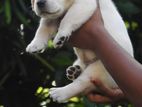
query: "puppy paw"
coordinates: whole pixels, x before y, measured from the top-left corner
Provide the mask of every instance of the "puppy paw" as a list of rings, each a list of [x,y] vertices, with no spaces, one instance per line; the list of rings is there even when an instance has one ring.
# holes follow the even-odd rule
[[[57,33],[57,34],[54,39],[53,42],[54,47],[57,48],[61,48],[64,44],[66,42],[69,40],[70,33],[62,32],[61,33]]]
[[[74,80],[75,79],[81,74],[82,70],[80,66],[78,65],[74,65],[76,66],[71,66],[67,68],[66,73],[67,78],[70,80]]]
[[[49,90],[49,94],[50,96],[53,100],[54,101],[59,103],[63,103],[67,102],[67,101],[69,97],[67,93],[67,89],[66,91],[64,87],[60,87],[62,88],[52,88]]]
[[[34,40],[27,46],[26,51],[26,52],[33,53],[39,53],[40,51],[40,53],[44,51],[47,45],[47,42],[44,40],[40,40],[36,39],[38,40]]]

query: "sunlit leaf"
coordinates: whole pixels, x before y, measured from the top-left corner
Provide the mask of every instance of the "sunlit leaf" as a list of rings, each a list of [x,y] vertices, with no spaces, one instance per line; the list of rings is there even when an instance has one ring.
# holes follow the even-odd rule
[[[73,97],[69,99],[69,101],[74,102],[79,102],[79,98],[77,97]]]
[[[43,95],[45,96],[43,97],[47,98],[49,95],[49,93]]]
[[[125,25],[128,30],[130,27],[130,25],[128,21],[127,22],[126,20]]]
[[[39,94],[43,91],[43,87],[38,87],[37,91],[35,92],[38,94]]]
[[[132,24],[132,30],[136,30],[134,29],[138,28],[138,23],[133,21]]]
[[[49,89],[48,88],[44,88],[43,91],[43,93],[48,93],[49,91]]]
[[[48,42],[48,48],[53,48],[54,46],[53,47],[53,42],[54,41],[50,40]]]

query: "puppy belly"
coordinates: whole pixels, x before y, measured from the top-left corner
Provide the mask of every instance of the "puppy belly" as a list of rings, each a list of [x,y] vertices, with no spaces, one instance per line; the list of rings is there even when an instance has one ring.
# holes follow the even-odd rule
[[[80,76],[79,78],[86,79],[87,79],[87,81],[92,79],[95,80],[100,80],[102,83],[107,85],[108,87],[113,88],[117,88],[118,86],[116,83],[107,71],[100,60],[97,61],[92,64],[90,64]],[[94,87],[91,86],[91,88],[97,88],[93,86]]]
[[[132,57],[133,55],[133,50],[132,46],[127,30],[124,22],[121,16],[117,10],[115,6],[111,0],[99,0],[100,8],[104,25],[106,29],[109,33],[116,41],[119,45],[123,47]]]

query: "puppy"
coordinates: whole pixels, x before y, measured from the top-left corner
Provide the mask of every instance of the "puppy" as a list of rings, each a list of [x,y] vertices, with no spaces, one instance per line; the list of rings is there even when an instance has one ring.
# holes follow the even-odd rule
[[[106,29],[110,34],[129,54],[133,56],[133,52],[132,45],[127,32],[124,22],[121,17],[116,8],[111,0],[31,0],[32,4],[33,11],[37,14],[37,16],[41,17],[40,24],[38,28],[34,38],[28,46],[27,45],[26,51],[30,53],[37,52],[42,50],[46,48],[48,40],[50,40],[54,35],[56,31],[57,33],[53,41],[54,46],[55,48],[59,48],[63,46],[64,42],[68,40],[72,32],[76,30],[88,20],[96,10],[97,6],[99,6],[104,24],[104,25]],[[49,92],[54,101],[61,102],[67,101],[70,98],[86,91],[97,90],[97,87],[93,84],[90,81],[91,78],[96,79],[98,79],[112,89],[114,88],[118,88],[117,84],[115,82],[107,71],[102,62],[96,57],[95,52],[94,52],[90,50],[85,50],[77,48],[74,48],[77,59],[73,64],[73,65],[68,68],[67,69],[67,77],[71,80],[73,80],[73,82],[63,87],[55,88],[51,88]],[[75,79],[75,76],[80,72],[82,73]],[[92,63],[87,63],[90,62]]]

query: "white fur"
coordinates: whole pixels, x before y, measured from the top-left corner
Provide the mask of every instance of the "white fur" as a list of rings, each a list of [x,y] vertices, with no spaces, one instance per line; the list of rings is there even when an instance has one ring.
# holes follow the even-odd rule
[[[51,13],[53,12],[55,14],[51,14],[43,13],[41,12],[36,5],[36,2],[40,0],[35,0],[33,5],[33,9],[36,13],[37,15],[41,17],[41,20],[40,25],[32,42],[27,46],[26,51],[31,53],[37,51],[41,50],[45,48],[49,39],[50,39],[54,32],[58,31],[56,36],[55,37],[53,42],[55,47],[58,47],[58,43],[61,37],[69,37],[73,31],[77,30],[79,27],[89,19],[95,10],[97,6],[97,0],[46,0],[47,4],[51,4],[45,10],[50,11],[47,13]],[[100,60],[98,60],[91,64],[87,65],[86,62],[91,61],[96,57],[94,52],[93,52],[89,50],[84,50],[75,48],[75,52],[78,58],[73,65],[80,65],[83,70],[83,73],[75,80],[70,84],[63,87],[55,88],[51,88],[50,91],[50,95],[53,99],[55,101],[62,102],[66,101],[70,98],[86,91],[89,91],[96,88],[90,81],[91,78],[95,79],[99,78],[102,82],[111,88],[117,88],[118,86],[106,70],[104,66]],[[124,22],[121,17],[111,0],[98,0],[101,12],[105,27],[112,37],[126,50],[129,54],[133,56],[133,51],[131,43]],[[64,14],[64,16],[60,22],[59,17],[63,16]],[[59,21],[60,23],[59,25],[57,24]]]

